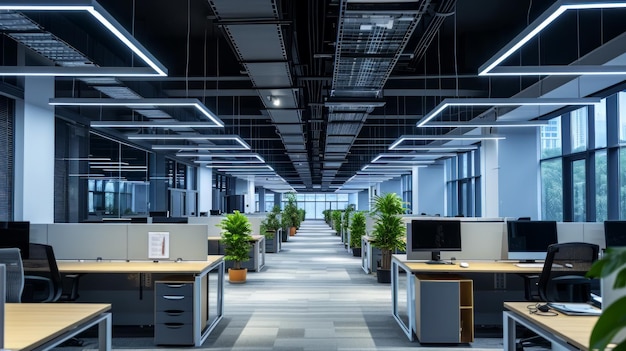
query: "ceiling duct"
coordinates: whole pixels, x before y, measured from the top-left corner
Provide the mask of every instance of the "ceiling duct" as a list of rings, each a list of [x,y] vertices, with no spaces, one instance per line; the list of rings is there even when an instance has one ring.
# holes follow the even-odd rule
[[[231,0],[208,0],[210,5],[239,59],[240,63],[245,69],[261,100],[267,109],[267,114],[275,125],[289,156],[294,152],[298,154],[298,163],[293,165],[304,185],[308,188],[312,187],[310,164],[308,159],[302,159],[301,154],[306,151],[305,139],[302,124],[302,113],[295,93],[278,11],[276,0],[235,1]],[[276,168],[277,172],[281,174],[281,169]],[[283,177],[290,181],[287,177],[283,173]]]
[[[364,1],[342,0],[340,4],[340,13],[331,92],[332,104],[328,104],[328,126],[326,134],[325,154],[333,154],[334,159],[347,157],[350,149],[368,116],[378,104],[372,102],[382,98],[382,90],[414,30],[431,0],[407,1]],[[337,172],[336,164],[327,164],[335,169],[323,170],[323,188],[327,190]],[[342,98],[350,102],[340,103]]]

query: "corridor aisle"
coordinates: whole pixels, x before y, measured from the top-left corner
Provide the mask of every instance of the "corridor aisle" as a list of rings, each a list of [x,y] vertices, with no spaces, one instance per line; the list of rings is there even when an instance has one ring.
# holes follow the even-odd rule
[[[321,351],[344,350],[356,351],[379,350],[385,351],[432,350],[444,350],[448,348],[420,348],[419,342],[410,342],[391,315],[391,293],[389,284],[379,284],[374,275],[366,275],[361,268],[360,259],[347,252],[340,238],[322,221],[305,221],[298,232],[283,244],[281,253],[266,254],[266,267],[260,272],[248,272],[247,282],[240,285],[225,283],[225,310],[223,319],[200,349],[223,351],[230,350],[259,351],[273,350],[294,351]],[[113,348],[155,349],[151,338],[113,338]],[[490,339],[487,343],[478,343],[487,350],[502,349],[501,339]],[[451,350],[480,350],[476,343],[470,345],[451,346]]]

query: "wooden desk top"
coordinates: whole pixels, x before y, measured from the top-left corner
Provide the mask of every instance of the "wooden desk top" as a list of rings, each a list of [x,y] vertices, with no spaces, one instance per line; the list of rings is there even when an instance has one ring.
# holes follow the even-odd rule
[[[571,344],[582,350],[588,350],[589,346],[589,341],[592,330],[599,317],[597,316],[570,316],[559,313],[557,316],[546,316],[534,314],[530,314],[527,308],[529,302],[504,302],[504,308],[512,312],[515,312],[517,316],[526,319],[565,340]]]
[[[466,273],[535,273],[541,273],[542,267],[517,267],[513,261],[484,261],[458,260],[453,264],[428,264],[423,261],[406,261],[406,255],[393,255],[393,259],[408,270],[414,273],[455,273],[459,274]],[[469,267],[465,268],[460,267],[460,262],[465,262],[469,263]]]
[[[156,263],[149,261],[109,261],[105,260],[101,261],[84,261],[82,262],[73,260],[57,261],[58,266],[60,273],[170,273],[193,274],[200,274],[208,270],[223,260],[223,256],[219,255],[208,255],[206,261],[184,261],[180,262],[170,261],[160,261]]]
[[[111,304],[50,303],[7,303],[5,313],[5,348],[11,350],[32,349],[39,346],[89,320],[111,309]]]

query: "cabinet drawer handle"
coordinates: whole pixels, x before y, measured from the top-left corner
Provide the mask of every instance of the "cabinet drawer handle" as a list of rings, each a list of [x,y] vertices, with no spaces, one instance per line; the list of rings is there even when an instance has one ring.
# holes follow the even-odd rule
[[[185,298],[184,296],[168,295],[164,295],[163,298],[169,300],[181,300]]]
[[[165,326],[170,329],[180,329],[185,324],[179,323],[165,323]]]
[[[170,316],[179,316],[185,313],[183,312],[185,311],[177,310],[168,310],[163,312],[167,313]]]
[[[167,284],[168,287],[175,288],[180,288],[186,286],[183,284]]]

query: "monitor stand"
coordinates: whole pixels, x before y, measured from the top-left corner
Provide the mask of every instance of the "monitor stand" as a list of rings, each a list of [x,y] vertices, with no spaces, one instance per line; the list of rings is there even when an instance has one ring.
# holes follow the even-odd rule
[[[431,260],[427,261],[426,260],[426,264],[449,264],[449,262],[441,260],[440,253],[440,251],[432,251],[431,254]]]

